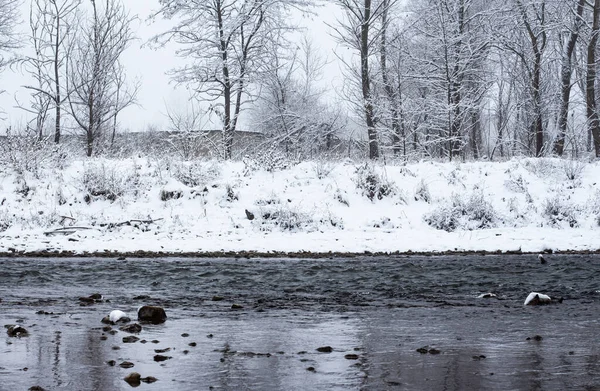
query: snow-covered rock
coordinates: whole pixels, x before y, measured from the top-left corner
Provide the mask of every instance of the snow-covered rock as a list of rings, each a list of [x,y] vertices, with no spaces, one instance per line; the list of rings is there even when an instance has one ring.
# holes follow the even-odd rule
[[[128,318],[126,313],[120,310],[112,310],[109,315],[109,319],[112,323],[116,323],[127,318]]]
[[[547,295],[540,293],[535,292],[531,292],[527,297],[524,303],[524,306],[531,305],[540,305],[547,304],[551,303],[552,299]]]

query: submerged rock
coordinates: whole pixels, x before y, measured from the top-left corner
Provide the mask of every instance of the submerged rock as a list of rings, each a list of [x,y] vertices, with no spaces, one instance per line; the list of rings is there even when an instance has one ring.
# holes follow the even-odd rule
[[[130,333],[140,333],[142,330],[142,326],[136,323],[134,323],[132,324],[126,325],[119,328],[122,331]]]
[[[158,354],[154,356],[154,361],[159,362],[165,361],[172,358],[170,356],[166,356]]]
[[[135,336],[132,335],[132,336],[123,337],[123,342],[126,343],[134,343],[140,340],[139,339],[139,338]]]
[[[138,311],[138,320],[140,321],[149,322],[153,324],[158,324],[166,322],[167,316],[165,311],[162,307],[154,306],[142,306]]]
[[[118,365],[122,368],[130,368],[134,367],[134,365],[133,363],[128,361],[125,361],[121,363]]]
[[[330,346],[324,346],[316,349],[318,352],[325,353],[331,353],[333,350],[334,349]]]
[[[148,376],[144,378],[139,379],[142,381],[142,382],[150,384],[156,382],[158,379],[152,376]]]

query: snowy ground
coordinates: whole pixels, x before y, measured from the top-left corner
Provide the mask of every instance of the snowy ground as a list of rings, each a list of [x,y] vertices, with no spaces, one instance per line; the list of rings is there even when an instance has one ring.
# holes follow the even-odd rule
[[[166,157],[162,159],[135,158],[118,160],[100,159],[72,161],[62,168],[60,163],[44,164],[43,168],[5,168],[0,173],[0,253],[49,251],[90,252],[133,252],[137,250],[180,253],[186,252],[253,251],[262,252],[365,252],[522,251],[524,252],[600,250],[600,162],[586,163],[555,159],[517,159],[502,163],[449,163],[427,162],[403,165],[370,165],[348,162],[306,162],[286,168],[274,161],[218,162],[180,162]],[[55,229],[68,228],[60,234]]]

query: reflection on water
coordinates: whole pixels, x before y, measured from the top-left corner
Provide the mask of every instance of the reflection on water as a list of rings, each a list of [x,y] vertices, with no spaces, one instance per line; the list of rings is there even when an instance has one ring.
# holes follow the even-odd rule
[[[536,390],[600,389],[600,348],[597,337],[600,302],[600,256],[553,256],[546,268],[527,257],[459,257],[323,260],[138,260],[132,261],[92,260],[0,260],[0,324],[20,323],[31,332],[29,338],[0,337],[0,390],[25,390],[37,384],[48,390],[127,390],[131,388],[123,379],[132,370],[159,379],[155,384],[141,384],[138,389],[167,390]],[[169,318],[164,325],[145,326],[137,343],[123,343],[124,331],[112,335],[102,330],[101,318],[114,308],[133,314],[141,304],[157,304],[165,307]],[[524,297],[533,289],[566,299],[563,304],[540,307],[522,307]],[[99,292],[111,301],[80,307],[78,297]],[[482,300],[475,297],[493,290],[500,299]],[[165,350],[166,361],[154,362],[155,350]],[[331,353],[317,352],[317,347],[332,346]],[[128,370],[118,365],[126,360],[135,365]],[[439,349],[421,355],[416,348]],[[244,308],[233,311],[231,304],[239,304]],[[133,299],[144,294],[151,299]]]

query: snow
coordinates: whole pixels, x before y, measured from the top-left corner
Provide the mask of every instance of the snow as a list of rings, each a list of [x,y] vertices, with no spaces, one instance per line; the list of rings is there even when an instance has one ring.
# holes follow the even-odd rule
[[[127,317],[126,313],[120,310],[114,310],[110,312],[109,316],[109,320],[113,323],[117,323],[120,319],[125,318]]]
[[[552,300],[551,299],[550,297],[544,294],[535,292],[531,292],[527,297],[524,303],[524,306],[526,306],[532,302],[537,296],[539,303],[548,303]]]
[[[405,164],[374,164],[318,161],[301,163],[285,169],[269,171],[243,162],[216,161],[180,162],[172,158],[154,159],[139,157],[124,159],[97,158],[67,162],[61,167],[48,164],[35,170],[22,172],[4,167],[0,174],[0,253],[52,251],[65,251],[75,253],[133,252],[137,251],[175,253],[220,252],[303,252],[322,253],[486,251],[491,252],[598,251],[600,246],[600,162],[575,162],[553,158],[537,159],[524,158],[501,162],[442,163],[433,161]],[[367,177],[364,167],[391,191],[379,196],[356,184]],[[576,164],[576,179],[567,179],[566,172],[571,169]],[[257,216],[252,221],[247,218],[245,209]],[[61,233],[53,230],[74,227]]]

